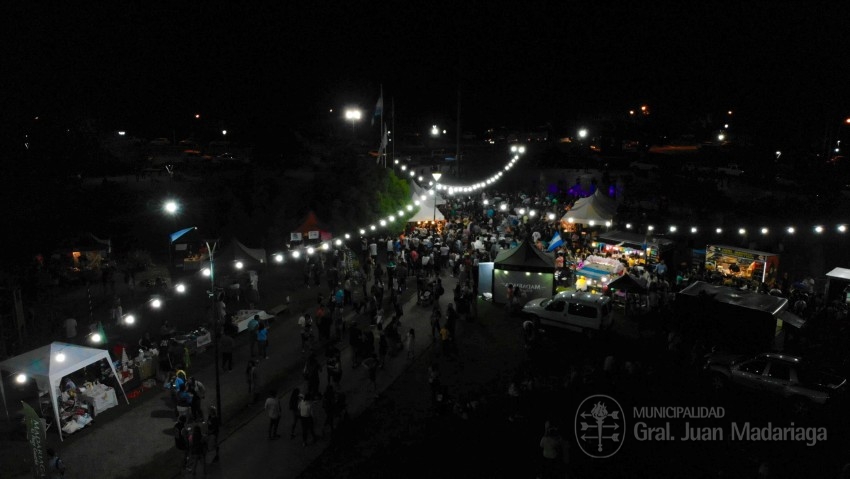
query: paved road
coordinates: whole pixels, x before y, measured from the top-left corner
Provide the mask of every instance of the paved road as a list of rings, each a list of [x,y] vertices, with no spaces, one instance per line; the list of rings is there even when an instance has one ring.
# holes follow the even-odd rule
[[[107,411],[88,428],[72,436],[60,445],[54,435],[47,438],[59,451],[71,471],[83,471],[89,477],[173,477],[181,475],[181,454],[175,449],[171,429],[174,419],[168,392],[158,387],[145,392],[128,407],[125,403]],[[235,369],[221,376],[222,401],[225,421],[222,434],[220,462],[208,466],[209,477],[295,477],[315,459],[329,443],[326,439],[303,448],[299,437],[291,441],[287,435],[292,422],[286,415],[280,427],[283,438],[272,441],[267,440],[268,420],[261,403],[250,405],[244,372],[248,357],[247,341],[240,336],[234,359]],[[271,326],[269,356],[259,366],[261,380],[267,388],[274,387],[285,404],[293,387],[307,388],[300,372],[304,361],[295,314],[277,318]],[[356,417],[375,400],[375,392],[366,393],[367,373],[364,367],[352,368],[352,355],[346,339],[341,343],[343,372],[341,388],[346,395],[350,414]],[[431,309],[416,305],[415,280],[410,278],[408,285],[414,288],[404,296],[403,332],[412,327],[416,330],[419,355],[430,345],[428,315]],[[316,289],[301,288],[287,293],[266,281],[270,293],[264,295],[264,308],[270,309],[290,294],[294,304],[315,303]],[[412,363],[403,351],[378,372],[378,390],[383,390]],[[195,360],[203,365],[191,373],[207,386],[208,393],[205,404],[213,404],[215,379],[211,361]],[[324,413],[318,401],[315,406],[317,432],[324,423]],[[455,279],[446,276],[443,280],[447,291],[454,287]],[[325,388],[326,375],[321,375],[321,391]],[[268,467],[270,461],[276,464],[272,472]],[[349,311],[347,318],[355,319]],[[327,298],[327,288],[322,288]]]

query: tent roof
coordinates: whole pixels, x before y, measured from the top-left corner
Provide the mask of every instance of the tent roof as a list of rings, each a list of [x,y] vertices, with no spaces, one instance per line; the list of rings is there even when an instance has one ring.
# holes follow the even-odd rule
[[[414,181],[411,178],[410,183],[410,190],[414,196],[416,198],[421,200],[422,195],[426,196],[426,201],[429,200],[433,203],[433,197],[429,194],[429,190],[427,188],[421,187]],[[435,191],[437,205],[442,205],[446,204],[446,200],[439,192]]]
[[[413,217],[408,220],[408,222],[431,221],[445,221],[445,217],[439,209],[435,209],[433,203],[427,202],[420,202],[419,209]]]
[[[185,228],[170,234],[171,243],[199,243],[204,241],[204,239],[198,231],[197,227],[188,227],[190,228]]]
[[[785,308],[788,303],[788,299],[776,296],[746,291],[741,291],[734,288],[709,284],[701,281],[697,281],[681,291],[677,294],[695,297],[705,294],[717,302],[729,304],[754,310],[762,311],[775,315],[779,314]]]
[[[265,265],[267,261],[266,256],[266,250],[258,248],[250,248],[241,243],[238,239],[233,238],[227,246],[220,251],[215,252],[214,257],[216,264],[216,270],[218,271],[220,262],[242,261],[247,264],[248,268],[259,265]]]
[[[310,210],[307,214],[304,220],[301,225],[294,229],[295,232],[300,232],[305,235],[310,231],[330,231],[328,225],[318,219],[318,218],[314,211]]]
[[[625,274],[608,283],[608,288],[630,292],[643,293],[648,291],[647,282],[641,278],[637,278],[630,274]]]
[[[60,342],[54,342],[4,361],[0,363],[0,369],[13,373],[24,373],[35,378],[40,388],[46,388],[48,381],[52,380],[54,387],[59,385],[61,378],[101,359],[109,359],[108,351]],[[61,351],[65,356],[65,361],[59,362],[56,357]]]
[[[500,251],[495,259],[494,264],[495,269],[528,271],[535,272],[553,272],[555,267],[553,254],[543,252],[538,249],[528,240],[525,240],[515,248]]]
[[[619,231],[612,231],[600,235],[597,241],[610,244],[623,244],[623,246],[639,249],[644,249],[644,244],[655,247],[665,247],[674,244],[673,240],[655,237],[650,238],[642,234]]]
[[[586,224],[592,222],[603,222],[613,220],[617,209],[616,201],[606,196],[598,190],[591,196],[577,200],[572,209],[565,214],[562,218],[563,221],[577,223]]]
[[[828,272],[826,276],[830,278],[840,279],[850,281],[850,269],[842,268],[838,267]]]

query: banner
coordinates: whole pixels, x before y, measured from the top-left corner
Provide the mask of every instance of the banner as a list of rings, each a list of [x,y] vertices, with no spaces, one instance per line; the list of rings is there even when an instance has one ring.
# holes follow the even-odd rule
[[[48,478],[48,464],[49,458],[46,457],[45,444],[46,446],[46,435],[45,422],[28,403],[22,401],[27,438],[33,457],[33,477],[36,479],[44,479]]]
[[[316,231],[309,231],[308,234],[308,239],[319,239],[320,237],[320,233],[317,229]]]
[[[302,239],[302,233],[298,232],[292,232],[290,235],[290,241],[301,241]]]

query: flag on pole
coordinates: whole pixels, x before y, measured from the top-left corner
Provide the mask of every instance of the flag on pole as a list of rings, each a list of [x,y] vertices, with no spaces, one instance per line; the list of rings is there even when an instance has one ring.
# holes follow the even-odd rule
[[[382,130],[382,137],[380,146],[378,151],[377,162],[375,163],[379,163],[386,153],[386,149],[388,144],[388,134],[387,129],[384,123]]]
[[[551,240],[548,249],[547,247],[547,252],[550,252],[554,250],[563,244],[565,243],[558,232],[557,231]]]
[[[374,126],[375,118],[380,117],[382,116],[383,110],[383,96],[382,85],[380,95],[375,107],[375,111],[372,118],[371,123]]]

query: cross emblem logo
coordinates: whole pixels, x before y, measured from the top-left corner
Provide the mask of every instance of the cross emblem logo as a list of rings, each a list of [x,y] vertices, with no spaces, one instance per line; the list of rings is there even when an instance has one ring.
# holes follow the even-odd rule
[[[615,399],[605,395],[594,395],[587,398],[582,402],[577,410],[575,420],[575,429],[576,437],[579,447],[589,456],[595,458],[607,458],[618,452],[623,442],[626,425],[622,407]]]

